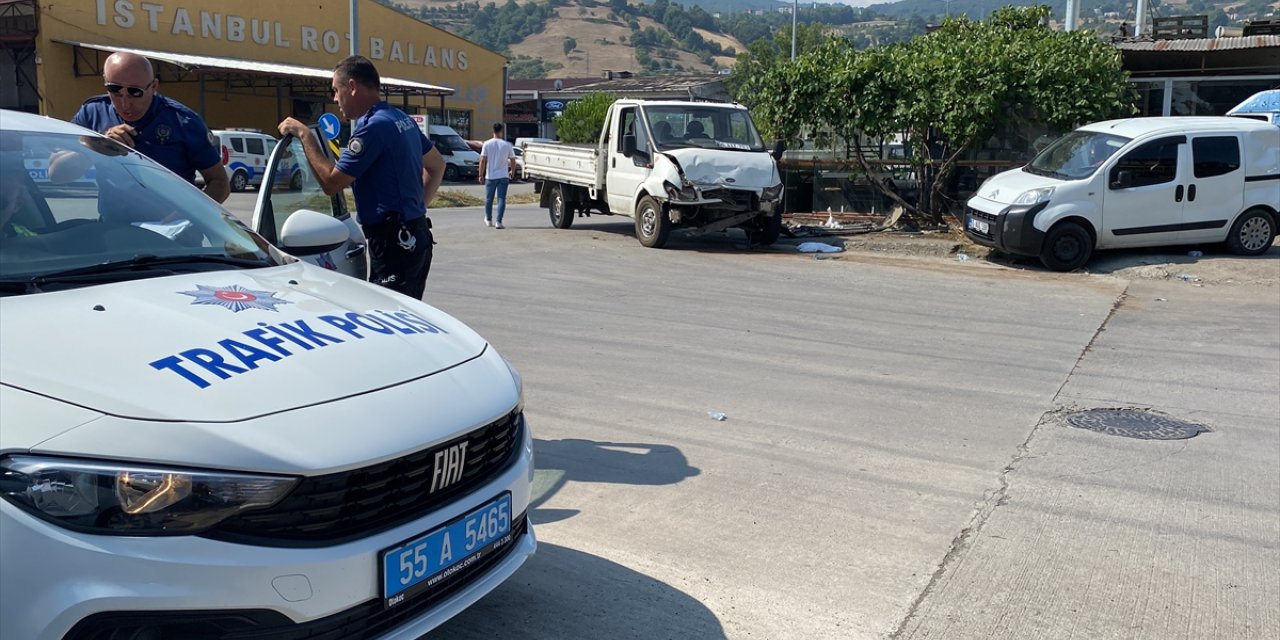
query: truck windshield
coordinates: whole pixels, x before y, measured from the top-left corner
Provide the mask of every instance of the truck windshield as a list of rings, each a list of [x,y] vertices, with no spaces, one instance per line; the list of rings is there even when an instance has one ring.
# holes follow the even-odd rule
[[[764,151],[764,147],[746,109],[705,106],[647,106],[645,112],[658,150],[667,150],[693,147],[755,152]]]
[[[1089,177],[1112,155],[1130,141],[1130,139],[1109,134],[1085,131],[1073,131],[1055,141],[1036,156],[1024,169],[1029,173],[1067,180],[1077,180]]]
[[[464,139],[458,135],[449,134],[443,135],[438,134],[431,136],[433,142],[447,149],[454,151],[468,151],[470,148]]]

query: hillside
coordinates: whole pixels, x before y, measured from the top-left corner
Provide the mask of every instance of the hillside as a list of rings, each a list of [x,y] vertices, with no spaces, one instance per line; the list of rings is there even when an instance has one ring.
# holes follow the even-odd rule
[[[510,57],[512,78],[557,78],[599,76],[605,69],[657,75],[710,72],[734,65],[736,56],[754,42],[790,27],[789,3],[774,0],[558,0],[378,0]],[[816,4],[811,0],[799,4],[801,23],[822,22],[831,33],[843,33],[857,48],[903,41],[924,33],[926,23],[938,23],[947,13],[981,19],[1003,5],[1051,4],[1059,24],[1067,0],[903,0],[856,9],[844,4]],[[1280,0],[1149,0],[1150,16],[1209,14],[1210,28],[1239,24],[1245,19],[1280,16]],[[1135,0],[1096,0],[1081,10],[1082,27],[1112,34],[1123,21],[1132,23]]]
[[[635,2],[584,0],[509,0],[500,4],[485,2],[466,4],[453,0],[392,0],[400,9],[508,56],[513,62],[513,76],[558,78],[596,76],[607,70],[627,70],[639,73],[708,73],[735,63],[734,55],[746,47],[731,35],[704,28],[715,22],[702,8],[686,12],[679,6],[670,7],[683,16],[663,22],[639,14],[649,10]],[[540,63],[528,72],[521,68],[534,60]],[[481,29],[478,22],[491,26]]]

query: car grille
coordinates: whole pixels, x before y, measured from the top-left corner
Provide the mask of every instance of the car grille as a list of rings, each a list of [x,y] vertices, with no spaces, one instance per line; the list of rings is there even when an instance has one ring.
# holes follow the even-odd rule
[[[420,594],[395,607],[386,608],[381,598],[368,601],[336,614],[306,623],[294,623],[279,613],[265,610],[231,611],[105,612],[81,620],[63,640],[110,640],[115,638],[138,637],[190,640],[370,640],[382,637],[434,608],[492,570],[517,548],[528,531],[527,512],[513,518],[511,542]],[[132,635],[141,629],[149,629],[144,635]]]
[[[263,546],[296,547],[333,545],[364,537],[419,518],[489,482],[510,467],[522,442],[523,413],[513,412],[501,419],[448,442],[389,461],[351,471],[305,478],[284,500],[270,508],[246,513],[223,522],[203,536],[221,540]],[[431,492],[435,454],[464,441],[468,443],[466,450],[466,464],[460,480],[446,488]]]
[[[980,238],[988,240],[993,240],[997,222],[997,216],[992,215],[966,206],[965,210],[967,217],[987,222],[989,231],[985,234],[969,227],[966,219],[966,232],[971,235]]]

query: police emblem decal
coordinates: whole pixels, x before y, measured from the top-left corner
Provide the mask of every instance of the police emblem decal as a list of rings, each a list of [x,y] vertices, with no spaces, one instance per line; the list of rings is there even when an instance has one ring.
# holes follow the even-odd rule
[[[363,149],[363,141],[359,138],[352,138],[348,143],[347,148],[353,155],[357,155],[361,153]]]
[[[290,302],[276,297],[276,292],[252,290],[236,285],[231,285],[223,287],[214,287],[203,285],[197,285],[197,291],[181,291],[177,293],[194,297],[191,304],[196,305],[211,305],[224,307],[234,312],[238,312],[248,309],[257,309],[271,311],[278,311],[274,306],[282,304],[290,304]]]
[[[168,125],[162,124],[156,128],[156,133],[158,140],[161,144],[166,144],[172,134],[172,130]]]

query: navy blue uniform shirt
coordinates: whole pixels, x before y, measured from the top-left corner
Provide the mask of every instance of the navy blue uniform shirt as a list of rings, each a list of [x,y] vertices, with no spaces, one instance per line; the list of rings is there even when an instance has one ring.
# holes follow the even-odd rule
[[[135,149],[190,182],[194,183],[196,172],[213,166],[221,162],[220,146],[217,139],[197,114],[182,104],[157,93],[153,97],[151,106],[141,120],[127,123],[120,118],[106,94],[86,100],[72,120],[74,124],[102,133],[117,125],[129,124],[137,130],[134,140]]]
[[[381,100],[355,122],[349,142],[336,163],[337,169],[356,179],[352,186],[359,223],[365,225],[381,223],[390,212],[399,213],[403,221],[425,216],[426,210],[423,202],[422,157],[432,149],[432,144],[409,116]]]

